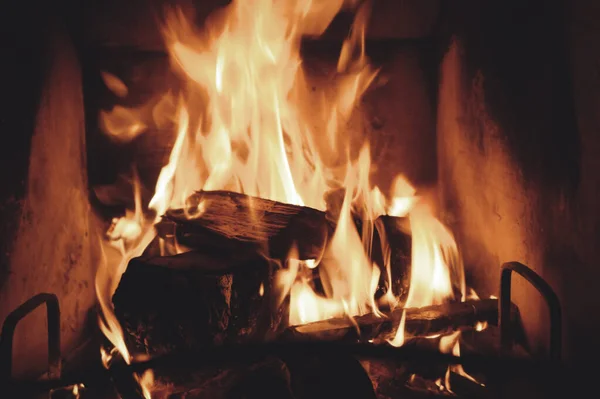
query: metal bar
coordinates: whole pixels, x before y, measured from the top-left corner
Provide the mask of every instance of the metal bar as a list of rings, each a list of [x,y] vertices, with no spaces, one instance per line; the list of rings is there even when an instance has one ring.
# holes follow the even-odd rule
[[[544,299],[548,307],[550,316],[550,359],[556,361],[560,361],[562,349],[562,316],[560,304],[558,297],[547,282],[530,268],[518,262],[509,262],[502,265],[500,289],[499,313],[500,335],[500,342],[501,354],[505,355],[509,353],[513,342],[511,332],[510,312],[511,304],[511,288],[512,273],[515,272],[521,276],[533,286],[541,295]]]
[[[56,295],[48,293],[41,293],[31,298],[25,302],[7,316],[2,327],[2,331],[0,337],[0,381],[8,381],[12,376],[12,358],[14,335],[17,326],[20,321],[40,306],[46,304],[48,329],[47,333],[48,339],[48,372],[50,378],[60,378],[61,370],[60,326],[60,311],[58,299]]]

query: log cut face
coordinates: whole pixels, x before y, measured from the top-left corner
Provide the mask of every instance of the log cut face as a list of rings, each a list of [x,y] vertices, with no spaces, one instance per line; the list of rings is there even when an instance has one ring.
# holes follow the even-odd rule
[[[265,339],[268,331],[276,331],[284,315],[275,309],[269,299],[269,289],[274,270],[273,263],[259,257],[236,259],[225,254],[220,256],[190,252],[170,257],[136,258],[130,261],[127,271],[123,275],[113,299],[116,315],[126,332],[132,348],[145,353],[163,353],[175,350],[195,349],[228,343],[239,343]],[[265,290],[261,296],[261,284]]]

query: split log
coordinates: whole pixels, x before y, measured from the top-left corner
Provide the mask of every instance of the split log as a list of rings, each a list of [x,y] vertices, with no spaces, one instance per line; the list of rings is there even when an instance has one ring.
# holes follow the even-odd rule
[[[406,315],[405,328],[408,335],[413,336],[425,336],[444,333],[456,330],[460,328],[473,326],[478,322],[487,322],[493,325],[497,325],[498,319],[498,299],[485,299],[485,300],[450,303],[419,308],[406,308]],[[293,339],[344,340],[356,340],[356,324],[360,329],[360,338],[364,340],[389,336],[395,332],[399,324],[405,309],[398,308],[394,310],[385,317],[379,317],[373,314],[368,314],[356,317],[352,320],[346,317],[342,318],[336,318],[290,327],[286,333]]]
[[[264,339],[270,331],[277,331],[282,320],[286,320],[283,308],[275,308],[270,300],[270,288],[276,265],[260,256],[240,257],[230,253],[201,253],[194,251],[174,256],[145,258],[135,258],[131,260],[113,297],[115,313],[125,332],[130,344],[139,352],[152,354],[169,352],[175,350],[197,349],[218,344],[248,342]]]
[[[320,259],[326,248],[329,239],[334,233],[343,190],[334,190],[327,198],[328,209],[326,213],[313,209],[225,191],[197,192],[188,199],[190,208],[196,208],[201,202],[204,210],[200,217],[188,218],[184,209],[169,210],[161,223],[157,227],[160,236],[169,241],[175,240],[180,244],[201,252],[214,253],[233,253],[243,256],[250,256],[257,253],[264,253],[272,259],[285,259],[293,248],[297,249],[301,259]],[[389,263],[391,267],[392,287],[394,294],[404,300],[407,294],[410,277],[411,238],[407,219],[389,216],[381,216],[374,223],[372,259],[382,268]],[[358,215],[354,215],[354,222],[359,234],[363,234],[363,222]],[[385,283],[387,276],[383,272],[380,283],[382,293],[388,289]]]
[[[192,195],[188,201],[190,208],[194,209],[200,205],[203,209],[200,216],[193,218],[187,218],[185,209],[172,209],[167,212],[166,219],[176,224],[176,240],[183,245],[206,253],[227,253],[246,254],[265,253],[271,258],[282,259],[287,256],[292,248],[296,248],[301,259],[318,259],[323,253],[329,234],[334,228],[327,220],[324,212],[311,208],[288,204],[226,191],[204,191]]]

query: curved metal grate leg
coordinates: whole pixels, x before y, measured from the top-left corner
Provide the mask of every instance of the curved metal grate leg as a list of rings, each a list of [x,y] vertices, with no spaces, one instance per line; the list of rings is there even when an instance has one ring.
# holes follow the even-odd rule
[[[2,331],[0,337],[0,381],[8,381],[12,376],[12,358],[14,334],[17,326],[20,321],[40,306],[46,304],[48,329],[47,333],[48,341],[48,370],[50,378],[60,378],[61,370],[60,326],[60,311],[58,299],[56,295],[47,293],[41,293],[31,298],[25,302],[7,316],[2,327]]]
[[[505,355],[510,351],[513,342],[512,340],[510,319],[511,303],[511,287],[512,273],[515,272],[521,276],[531,284],[541,295],[544,299],[548,307],[550,315],[550,359],[560,361],[562,349],[562,314],[559,299],[548,283],[530,268],[518,262],[509,262],[502,265],[500,288],[499,313],[500,333],[500,345],[501,353]]]

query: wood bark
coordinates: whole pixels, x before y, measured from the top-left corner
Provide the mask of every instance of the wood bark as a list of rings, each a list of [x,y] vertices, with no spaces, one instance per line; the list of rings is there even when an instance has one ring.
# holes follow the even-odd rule
[[[184,209],[172,209],[167,212],[166,219],[176,224],[176,238],[179,243],[191,248],[210,253],[222,251],[241,254],[266,253],[272,258],[282,259],[288,256],[292,249],[296,249],[301,259],[315,259],[320,257],[325,247],[328,237],[335,227],[327,220],[325,212],[311,208],[288,204],[226,191],[204,191],[192,195],[188,201],[191,209],[199,206],[203,209],[197,217],[190,218]]]
[[[251,256],[257,253],[267,254],[269,258],[284,260],[295,250],[299,259],[320,259],[323,255],[329,240],[333,236],[343,197],[343,190],[337,190],[327,197],[328,211],[324,212],[318,210],[225,191],[198,192],[189,198],[190,208],[194,209],[202,203],[203,210],[201,214],[191,219],[185,209],[169,210],[161,223],[157,225],[158,235],[168,242],[175,242],[201,252],[212,253],[224,252],[244,256]],[[402,300],[407,296],[410,275],[411,237],[407,219],[385,215],[378,218],[373,224],[372,260],[384,270],[389,263],[394,294]],[[362,235],[365,224],[359,214],[353,217],[356,230]],[[388,274],[382,273],[380,285],[384,292],[388,289],[385,283]]]

